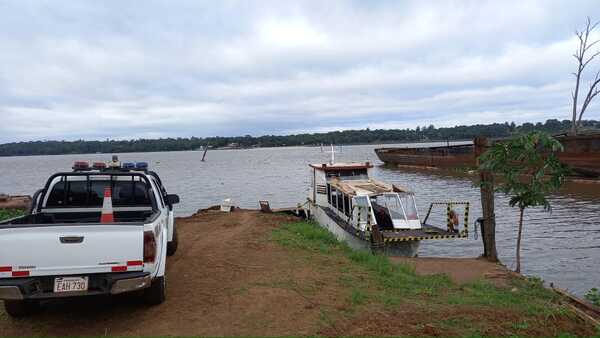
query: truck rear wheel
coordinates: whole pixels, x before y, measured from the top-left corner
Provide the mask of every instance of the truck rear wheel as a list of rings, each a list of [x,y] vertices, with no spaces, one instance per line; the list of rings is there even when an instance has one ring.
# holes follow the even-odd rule
[[[175,254],[177,250],[178,246],[178,241],[177,228],[174,223],[173,228],[173,237],[171,241],[167,243],[167,256],[171,256]]]
[[[158,277],[153,280],[150,287],[144,290],[144,301],[150,305],[158,305],[164,302],[166,298],[166,277],[165,276],[161,277]]]
[[[4,300],[4,304],[6,312],[12,317],[23,317],[28,315],[36,311],[39,307],[39,301],[29,300]]]

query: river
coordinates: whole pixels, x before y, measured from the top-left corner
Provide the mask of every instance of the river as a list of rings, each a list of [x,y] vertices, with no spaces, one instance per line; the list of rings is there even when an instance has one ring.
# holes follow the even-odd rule
[[[201,162],[202,153],[198,151],[118,154],[122,161],[148,161],[152,169],[159,173],[169,192],[180,194],[181,204],[177,206],[178,216],[189,215],[202,208],[220,203],[224,198],[231,198],[241,207],[258,208],[258,200],[270,200],[272,207],[290,207],[306,200],[309,181],[308,163],[325,163],[331,156],[316,147],[291,147],[287,148],[270,148],[209,151],[205,162]],[[586,184],[569,184],[560,192],[551,197],[552,213],[537,209],[526,209],[522,254],[522,272],[537,277],[582,296],[592,287],[600,287],[600,183]],[[431,201],[471,201],[470,240],[442,240],[422,242],[419,256],[474,257],[482,253],[481,239],[474,240],[472,222],[481,215],[480,193],[474,182],[474,178],[467,175],[448,172],[399,169],[384,167],[373,151],[374,145],[344,146],[336,155],[336,161],[369,161],[375,164],[373,175],[378,179],[408,188],[416,193],[420,215],[424,216]],[[74,160],[109,160],[111,156],[107,154],[35,156],[23,157],[0,157],[0,193],[19,194],[32,194],[44,184],[48,176],[58,171],[69,170]],[[514,268],[514,262],[518,210],[508,206],[508,198],[499,194],[496,198],[497,230],[497,244],[501,261],[510,268]],[[433,219],[444,222],[443,210],[437,210]]]

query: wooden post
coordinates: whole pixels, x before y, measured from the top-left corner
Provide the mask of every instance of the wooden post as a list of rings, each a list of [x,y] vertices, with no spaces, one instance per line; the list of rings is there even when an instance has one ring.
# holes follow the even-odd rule
[[[371,219],[373,210],[368,206],[367,219],[367,227],[371,232],[371,249],[373,253],[384,253],[384,240],[383,235],[380,231],[378,224],[371,225],[370,221]]]
[[[208,144],[207,144],[204,149],[204,154],[203,152],[202,160],[200,161],[204,162],[205,160],[206,155],[208,150]]]
[[[371,240],[371,248],[373,253],[383,253],[384,251],[384,240],[383,235],[380,230],[378,225],[374,224],[372,227]]]
[[[494,209],[494,175],[490,171],[484,170],[480,170],[480,183],[483,220],[482,239],[484,246],[484,257],[491,261],[496,262],[498,261],[495,237],[495,231],[496,225]],[[488,140],[484,137],[478,137],[474,139],[475,151],[475,155],[477,159],[485,152],[488,146]]]

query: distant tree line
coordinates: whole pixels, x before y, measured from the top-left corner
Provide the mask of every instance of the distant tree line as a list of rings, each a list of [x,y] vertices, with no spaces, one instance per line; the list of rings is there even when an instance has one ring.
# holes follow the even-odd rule
[[[410,129],[376,129],[350,130],[321,133],[288,135],[284,136],[268,135],[257,137],[247,136],[229,137],[139,139],[135,140],[77,141],[40,141],[7,143],[0,145],[0,156],[52,155],[63,154],[143,152],[195,150],[207,145],[211,148],[236,147],[246,148],[257,147],[273,147],[330,144],[366,144],[458,140],[470,140],[479,135],[494,138],[500,138],[535,131],[542,131],[553,134],[563,133],[571,129],[571,121],[551,119],[543,123],[525,123],[517,126],[514,122],[455,126],[451,127],[437,128],[432,125]],[[585,120],[581,122],[583,128],[600,130],[600,121],[590,120]]]

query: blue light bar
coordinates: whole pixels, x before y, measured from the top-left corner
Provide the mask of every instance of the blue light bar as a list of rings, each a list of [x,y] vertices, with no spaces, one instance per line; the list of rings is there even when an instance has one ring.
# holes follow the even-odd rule
[[[140,170],[144,170],[148,169],[148,163],[146,162],[137,162],[136,165],[136,169]]]
[[[123,163],[122,164],[122,168],[125,169],[135,169],[135,163],[129,162],[125,162]]]

